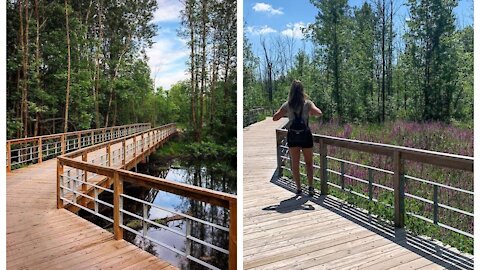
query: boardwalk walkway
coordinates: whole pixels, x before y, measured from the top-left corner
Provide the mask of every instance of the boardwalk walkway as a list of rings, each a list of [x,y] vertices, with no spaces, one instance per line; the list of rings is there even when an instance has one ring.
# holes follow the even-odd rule
[[[6,186],[7,202],[7,211],[6,215],[7,227],[7,269],[177,269],[170,264],[123,240],[114,240],[113,234],[66,210],[56,208],[56,176],[57,162],[55,158],[38,164],[15,170],[7,174]],[[118,147],[112,145],[112,151]],[[93,153],[92,158],[97,156]]]
[[[445,269],[473,269],[473,258],[445,248],[430,240],[408,234],[403,230],[396,229],[381,224],[363,211],[350,207],[331,196],[311,197],[294,197],[295,188],[290,181],[273,177],[276,166],[276,145],[275,128],[285,124],[284,120],[274,123],[270,117],[263,121],[252,125],[244,129],[244,201],[243,209],[244,223],[244,269]]]

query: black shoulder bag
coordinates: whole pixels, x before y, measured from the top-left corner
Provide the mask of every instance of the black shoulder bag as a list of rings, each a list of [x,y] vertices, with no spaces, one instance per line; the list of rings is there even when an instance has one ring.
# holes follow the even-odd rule
[[[299,115],[297,115],[295,111],[294,114],[294,118],[288,130],[287,137],[287,142],[289,146],[300,146],[305,144],[310,141],[311,141],[311,132],[308,126],[305,122],[302,116],[303,116],[303,104],[302,106]]]

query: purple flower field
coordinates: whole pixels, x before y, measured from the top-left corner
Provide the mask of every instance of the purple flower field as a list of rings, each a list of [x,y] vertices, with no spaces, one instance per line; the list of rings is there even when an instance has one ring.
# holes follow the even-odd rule
[[[421,123],[402,121],[389,122],[382,125],[372,124],[339,124],[336,120],[323,124],[311,123],[312,132],[316,134],[332,136],[371,142],[381,143],[435,151],[468,156],[473,156],[473,130],[457,127],[439,122]],[[414,177],[473,192],[473,173],[460,170],[442,168],[417,162],[406,161],[405,166],[405,174]],[[374,183],[393,188],[393,178],[390,174],[367,169],[358,165],[344,164],[344,187],[368,196],[368,185],[357,180],[347,177],[347,175],[368,181],[370,173]],[[473,252],[473,239],[427,223],[417,218],[407,215],[406,227],[420,233],[433,236],[443,235],[439,239],[468,252]],[[329,156],[386,170],[392,171],[392,159],[389,157],[329,146],[328,151]],[[473,195],[439,186],[438,191],[438,203],[469,212],[473,212]],[[438,222],[473,234],[473,217],[444,208],[438,207]],[[433,201],[434,185],[406,178],[405,193]],[[433,220],[433,205],[407,196],[405,200],[405,208],[407,212],[411,212]],[[389,204],[393,204],[393,192],[379,187],[373,187],[373,198]],[[340,172],[341,168],[340,162],[333,160],[328,160],[328,168]],[[341,176],[329,172],[329,182],[341,185]],[[320,172],[316,171],[316,176],[319,177]],[[318,159],[314,163],[319,164]]]

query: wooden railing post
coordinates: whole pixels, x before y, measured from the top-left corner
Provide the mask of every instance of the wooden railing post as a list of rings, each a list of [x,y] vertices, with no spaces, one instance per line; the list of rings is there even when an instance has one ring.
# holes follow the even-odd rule
[[[321,178],[321,195],[327,195],[328,193],[328,181],[327,160],[327,146],[324,141],[323,139],[320,139],[319,147],[320,147],[319,151],[320,155]]]
[[[65,135],[63,133],[61,136],[61,153],[62,155],[65,154],[65,143],[66,143],[65,139]]]
[[[11,142],[8,142],[8,140],[6,145],[7,157],[7,172],[11,172]]]
[[[123,183],[122,178],[121,180],[117,171],[115,171],[113,176],[114,190],[114,196],[113,200],[114,204],[114,239],[119,240],[123,239],[123,227],[122,229],[120,225],[123,223],[123,216],[120,210],[123,208],[123,201],[120,195],[123,194]]]
[[[283,167],[282,149],[282,138],[281,133],[278,129],[276,132],[277,154],[277,168],[278,178],[281,178],[283,175],[283,170],[282,165]]]
[[[38,140],[37,146],[38,156],[38,163],[42,163],[43,159],[43,154],[42,150],[43,148],[42,144],[42,140],[41,136]]]
[[[393,177],[394,197],[394,219],[395,227],[402,228],[404,227],[404,219],[405,215],[404,208],[404,192],[403,169],[403,162],[400,151],[394,151],[393,156],[393,169],[394,173]]]
[[[122,165],[125,165],[126,163],[126,153],[127,155],[126,148],[126,141],[124,138],[122,141],[123,157],[122,161]]]
[[[91,145],[94,145],[95,143],[95,139],[94,141],[95,138],[94,131],[91,131]]]
[[[111,166],[111,147],[110,143],[108,144],[107,145],[106,151],[107,155],[107,162],[108,166]]]
[[[438,185],[434,185],[433,200],[433,222],[436,226],[438,223]]]
[[[236,200],[231,200],[229,204],[230,215],[229,234],[229,270],[233,270],[237,269],[237,204]]]
[[[61,181],[62,176],[64,172],[63,164],[59,161],[61,160],[57,160],[57,209],[59,209],[63,208],[63,202],[61,198],[61,189],[60,185],[65,181]]]
[[[144,143],[145,145],[144,140],[144,133],[142,133],[141,136],[141,153],[143,153],[144,149]]]
[[[77,136],[78,143],[77,144],[79,150],[81,147],[81,134],[80,132]]]
[[[135,159],[136,155],[136,151],[137,147],[136,146],[136,136],[133,136],[133,156]]]

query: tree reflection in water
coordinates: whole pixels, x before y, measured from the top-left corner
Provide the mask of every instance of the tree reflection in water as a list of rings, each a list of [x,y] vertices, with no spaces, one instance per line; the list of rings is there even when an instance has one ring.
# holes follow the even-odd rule
[[[236,194],[236,173],[235,168],[221,165],[222,169],[215,169],[206,162],[193,164],[184,163],[182,167],[164,167],[159,169],[154,162],[138,166],[138,172],[158,176],[170,180],[189,184],[219,191]],[[184,197],[161,191],[126,184],[124,188],[126,194],[137,198],[141,198],[156,205],[182,213],[185,213],[203,220],[226,227],[229,227],[229,214],[227,209]],[[183,233],[187,231],[187,223],[191,226],[190,230],[192,236],[222,248],[228,250],[228,232],[195,221],[187,222],[183,217],[148,206],[146,210],[150,219]],[[148,240],[144,243],[141,237],[125,230],[124,238],[151,253],[173,264],[182,269],[206,269],[198,263],[189,260],[168,249]],[[191,241],[190,246],[191,255],[221,269],[228,269],[228,255],[222,253],[204,245]],[[164,229],[148,224],[146,235],[158,241],[162,242],[183,252],[187,250],[187,241],[181,236]],[[124,207],[129,211],[141,216],[143,215],[143,204],[124,198]],[[144,229],[141,221],[124,214],[124,224],[140,232]]]

